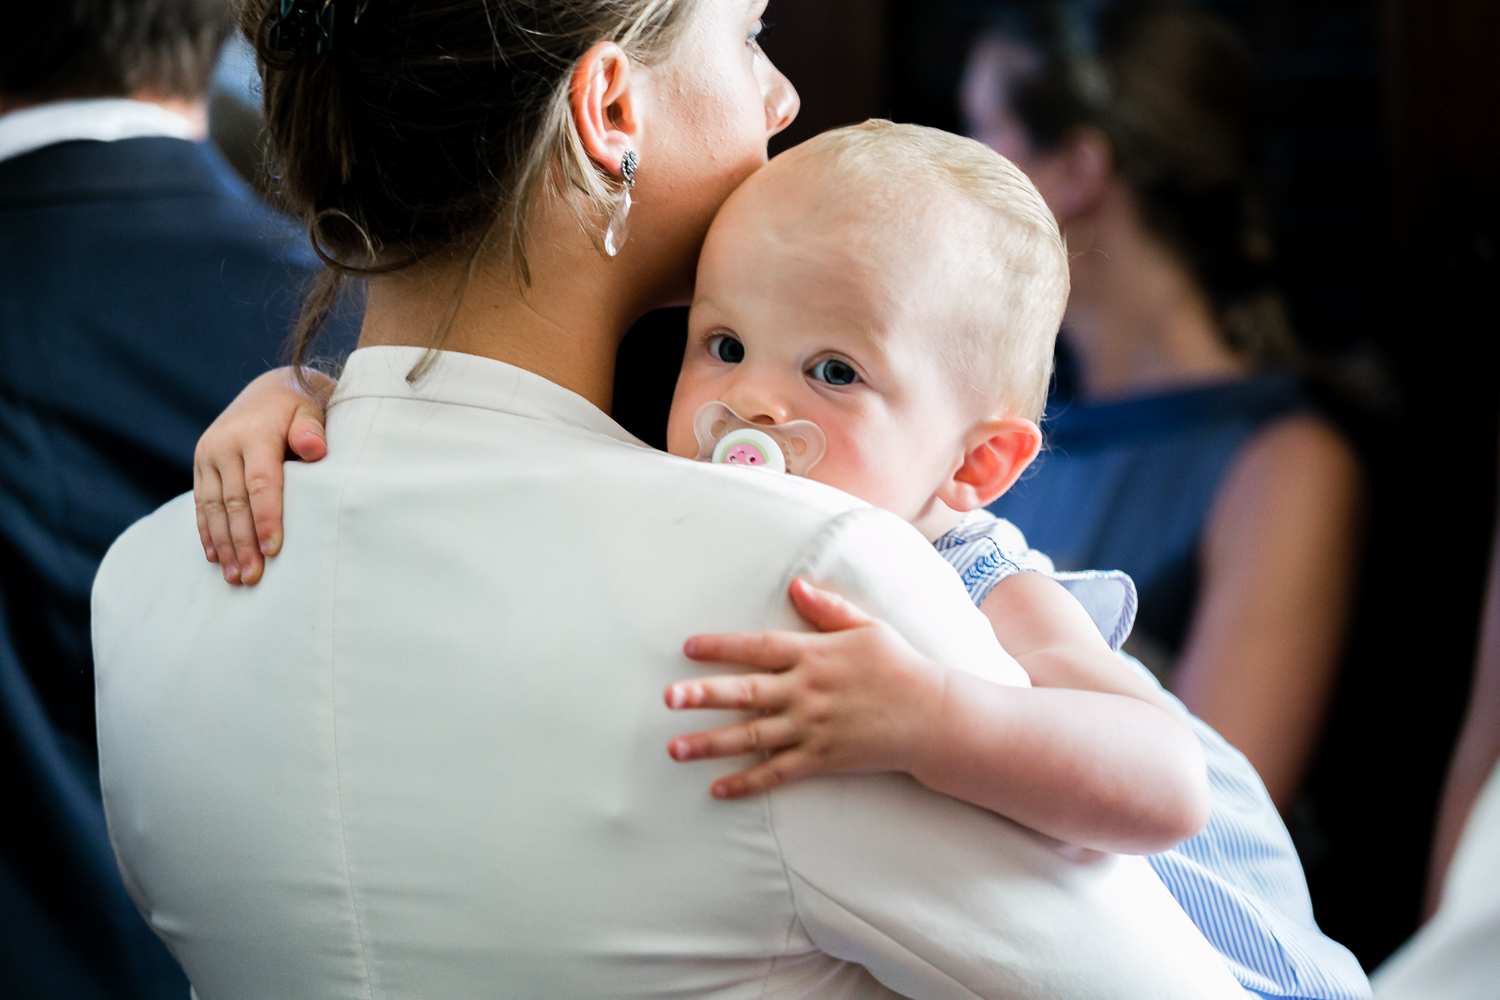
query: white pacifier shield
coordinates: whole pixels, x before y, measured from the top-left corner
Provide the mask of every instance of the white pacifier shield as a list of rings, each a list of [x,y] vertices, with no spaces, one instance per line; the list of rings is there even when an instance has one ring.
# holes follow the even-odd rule
[[[781,446],[767,433],[751,428],[743,428],[728,432],[717,442],[712,458],[714,464],[741,465],[765,469],[773,472],[784,473],[787,469]]]
[[[745,419],[722,401],[712,401],[703,405],[695,415],[693,429],[699,445],[698,460],[724,464],[734,464],[806,476],[826,452],[826,440],[820,429],[808,420],[795,420],[777,424],[753,422]]]

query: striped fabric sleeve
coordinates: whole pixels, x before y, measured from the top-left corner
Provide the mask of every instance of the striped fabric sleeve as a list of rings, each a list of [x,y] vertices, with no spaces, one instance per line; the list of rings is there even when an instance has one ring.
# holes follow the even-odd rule
[[[1118,650],[1128,637],[1133,626],[1138,606],[1135,584],[1127,574],[1116,570],[1094,570],[1078,572],[1058,572],[1048,556],[1027,546],[1024,536],[1016,526],[983,510],[968,514],[961,523],[934,543],[934,547],[957,571],[977,607],[1000,581],[1021,572],[1037,572],[1047,575],[1069,590],[1089,614],[1112,649]]]
[[[1258,775],[1247,759],[1170,694],[1165,695],[1188,721],[1205,753],[1211,792],[1211,816],[1203,831],[1175,848],[1146,859],[1178,902],[1228,964],[1234,976],[1255,996],[1301,1000],[1365,1000],[1371,996],[1370,984],[1354,955],[1321,932],[1316,923],[1302,867],[1290,837]],[[1145,667],[1123,652],[1120,659],[1156,687],[1161,686]]]

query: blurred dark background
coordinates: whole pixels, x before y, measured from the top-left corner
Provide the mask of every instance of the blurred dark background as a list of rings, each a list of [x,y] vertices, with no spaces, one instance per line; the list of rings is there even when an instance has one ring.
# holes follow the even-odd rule
[[[1374,498],[1362,592],[1348,658],[1303,809],[1315,812],[1316,841],[1300,843],[1320,925],[1373,968],[1417,927],[1436,803],[1466,698],[1496,503],[1496,459],[1500,404],[1494,304],[1500,236],[1500,2],[1482,0],[1199,0],[1237,28],[1253,54],[1262,88],[1266,167],[1274,201],[1282,281],[1300,340],[1338,371],[1351,391],[1322,401],[1359,447]],[[954,95],[969,41],[986,8],[975,0],[781,0],[768,10],[763,46],[803,95],[803,113],[772,149],[783,149],[826,129],[876,116],[962,131]],[[659,445],[682,339],[683,310],[648,316],[622,350],[616,416],[642,437]]]

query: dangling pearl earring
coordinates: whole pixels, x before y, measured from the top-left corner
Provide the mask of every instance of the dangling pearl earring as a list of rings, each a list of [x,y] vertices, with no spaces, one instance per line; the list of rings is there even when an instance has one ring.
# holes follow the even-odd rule
[[[632,205],[631,193],[638,164],[638,156],[634,150],[627,150],[623,155],[620,169],[626,188],[610,220],[605,234],[604,245],[607,254],[612,257],[617,255],[625,243],[628,233],[628,218]]]

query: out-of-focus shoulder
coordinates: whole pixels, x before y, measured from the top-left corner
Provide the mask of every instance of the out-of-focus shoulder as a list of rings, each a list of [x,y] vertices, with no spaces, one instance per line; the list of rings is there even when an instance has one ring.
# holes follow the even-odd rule
[[[1289,477],[1302,481],[1348,483],[1359,480],[1360,474],[1359,463],[1353,448],[1342,434],[1326,420],[1313,414],[1295,414],[1269,424],[1248,441],[1235,463],[1235,472],[1274,479]]]

